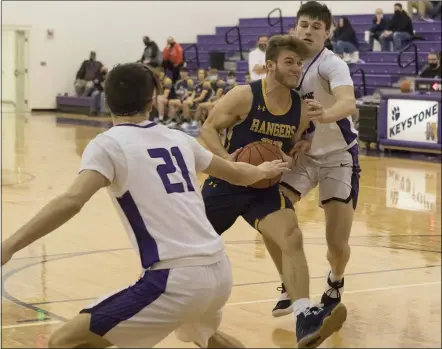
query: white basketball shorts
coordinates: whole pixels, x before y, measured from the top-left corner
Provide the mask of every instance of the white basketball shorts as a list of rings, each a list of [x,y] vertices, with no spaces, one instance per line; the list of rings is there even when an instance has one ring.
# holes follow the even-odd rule
[[[210,337],[216,332],[221,322],[222,310],[230,295],[232,286],[232,270],[228,257],[224,256],[221,261],[211,265],[164,269],[146,271],[143,275],[134,285],[102,298],[80,312],[91,314],[90,331],[106,339],[118,347],[127,348],[151,348],[173,332],[181,341],[197,343],[201,347],[206,348]]]

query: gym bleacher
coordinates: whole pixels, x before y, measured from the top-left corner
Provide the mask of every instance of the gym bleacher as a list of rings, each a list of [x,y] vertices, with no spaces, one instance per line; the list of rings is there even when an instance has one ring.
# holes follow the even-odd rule
[[[413,21],[416,38],[399,52],[370,52],[368,44],[364,39],[365,35],[372,25],[373,13],[361,15],[347,15],[357,34],[360,45],[359,51],[360,63],[349,64],[358,97],[372,94],[378,89],[391,87],[404,77],[409,76],[415,76],[425,63],[428,53],[441,51],[441,22]],[[237,83],[244,83],[244,77],[248,70],[248,64],[247,59],[249,50],[255,48],[258,35],[274,35],[288,32],[295,24],[295,17],[285,17],[279,12],[280,16],[271,16],[263,18],[240,18],[236,27],[218,27],[214,28],[215,33],[210,35],[197,35],[197,43],[182,43],[187,67],[194,77],[198,67],[206,69],[214,65],[214,59],[217,59],[221,69],[217,67],[219,77],[224,79],[230,70],[236,71]],[[92,97],[61,96],[57,97],[57,109],[66,112],[90,114],[91,107],[94,102]],[[335,16],[334,20],[338,20],[340,16]],[[269,13],[275,13],[278,8]]]

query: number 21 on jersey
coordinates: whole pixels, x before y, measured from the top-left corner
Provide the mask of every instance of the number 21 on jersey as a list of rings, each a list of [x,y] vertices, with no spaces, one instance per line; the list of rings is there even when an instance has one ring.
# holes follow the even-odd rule
[[[190,175],[182,154],[180,150],[176,145],[170,149],[170,151],[164,148],[160,148],[148,149],[148,153],[151,158],[158,158],[163,159],[164,163],[157,166],[157,171],[168,194],[175,193],[191,192],[195,190],[191,181]],[[177,171],[177,167],[175,165],[172,157],[174,157],[179,168],[182,176],[186,185],[186,189],[183,182],[171,183],[169,176]]]

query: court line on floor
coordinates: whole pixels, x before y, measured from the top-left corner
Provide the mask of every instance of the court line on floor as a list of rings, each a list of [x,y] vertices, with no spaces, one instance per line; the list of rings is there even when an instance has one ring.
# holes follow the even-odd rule
[[[83,254],[96,253],[116,252],[121,251],[133,250],[133,247],[117,248],[98,250],[75,252],[56,253],[48,255],[42,256],[36,256],[16,257],[11,259],[11,261],[26,260],[30,259],[43,258],[57,257],[66,256],[75,256]],[[400,234],[393,235],[369,235],[353,236],[352,239],[359,238],[393,238],[402,237],[406,238],[431,237],[441,237],[441,234],[428,234],[422,235]],[[383,246],[361,245],[355,244],[351,244],[352,246],[365,247],[376,248],[399,249],[403,249],[412,251],[425,252],[441,253],[441,251],[416,249],[414,248]],[[252,243],[257,243],[264,244],[263,240],[257,239],[252,240],[237,240],[225,241],[225,245],[245,244]],[[314,237],[305,236],[303,240],[326,239],[322,236],[318,236]],[[310,245],[325,245],[325,242],[321,244],[317,243],[306,242],[305,244]]]
[[[345,294],[354,294],[372,292],[393,290],[394,289],[408,288],[421,286],[425,286],[440,285],[442,281],[433,281],[435,282],[430,282],[410,284],[398,285],[381,287],[375,288],[345,291]],[[0,327],[3,329],[7,329],[27,327],[33,327],[37,326],[58,324],[64,321],[43,321],[40,322],[25,324],[8,325]],[[276,298],[271,298],[267,299],[264,299],[252,301],[246,301],[227,303],[226,306],[233,306],[273,302],[277,300]],[[320,296],[323,294],[315,294],[310,298],[315,298]]]
[[[24,302],[16,298],[10,294],[5,288],[5,283],[7,279],[20,271],[31,267],[39,264],[64,259],[78,256],[95,254],[104,252],[108,252],[111,250],[95,250],[97,251],[92,251],[70,254],[64,254],[58,257],[47,260],[32,262],[21,267],[10,271],[3,275],[2,280],[2,296],[6,299],[24,308],[38,312],[43,313],[47,317],[52,318],[63,321],[67,321],[65,318],[52,312],[42,309],[37,306]],[[441,265],[432,265],[424,267],[416,267],[420,269],[423,268],[436,267]],[[253,285],[253,283],[248,284],[239,284],[234,286],[242,286]],[[261,282],[262,284],[267,283],[273,283],[280,282],[279,281]],[[386,271],[375,271],[375,273],[384,272]],[[394,270],[386,270],[389,271],[396,271]],[[121,250],[119,249],[112,249],[115,250]],[[364,247],[370,247],[369,245]],[[372,271],[367,273],[373,273]]]
[[[370,274],[378,274],[392,272],[413,270],[426,269],[437,267],[441,267],[441,265],[429,265],[427,266],[411,267],[394,269],[380,270],[369,271],[363,272],[359,272],[346,274],[346,277],[355,276],[360,276]],[[65,303],[71,302],[90,301],[98,299],[100,297],[90,297],[86,298],[74,298],[62,300],[48,301],[30,303],[26,303],[32,306],[46,305],[50,304]],[[234,284],[233,287],[255,286],[276,283],[281,282],[278,280],[272,280],[268,281],[264,281]],[[325,276],[312,276],[309,280],[314,280],[323,279]]]

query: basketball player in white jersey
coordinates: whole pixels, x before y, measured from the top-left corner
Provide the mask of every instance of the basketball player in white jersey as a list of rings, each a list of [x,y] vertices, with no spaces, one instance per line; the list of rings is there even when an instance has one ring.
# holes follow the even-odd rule
[[[76,215],[87,201],[101,188],[107,187],[135,248],[139,253],[143,274],[136,283],[103,298],[83,310],[53,334],[49,341],[49,348],[102,348],[112,346],[138,348],[152,347],[174,331],[181,340],[194,343],[201,347],[244,347],[239,341],[217,331],[221,320],[222,309],[230,295],[232,284],[231,267],[221,239],[208,221],[197,178],[197,170],[239,185],[249,185],[265,178],[272,178],[287,170],[287,163],[279,161],[267,162],[257,166],[227,161],[205,150],[196,140],[177,130],[172,130],[148,121],[148,114],[160,89],[158,80],[149,68],[139,63],[116,66],[110,73],[105,84],[106,99],[110,108],[115,126],[92,140],[83,153],[79,174],[69,189],[44,207],[39,213],[2,244],[2,265],[9,261],[15,253],[59,227]]]
[[[304,153],[300,153],[294,169],[283,176],[281,185],[284,187],[284,191],[294,203],[298,201],[319,184],[319,197],[321,206],[324,210],[326,222],[326,239],[328,247],[327,256],[331,268],[327,275],[326,289],[320,301],[325,305],[340,302],[344,286],[344,271],[350,256],[349,238],[358,196],[360,170],[358,156],[357,132],[354,128],[351,116],[356,110],[353,84],[347,64],[331,51],[324,47],[331,26],[332,16],[327,6],[311,0],[301,6],[297,15],[297,24],[294,35],[309,46],[310,56],[304,63],[298,88],[302,98],[316,101],[309,101],[310,107],[318,111],[318,118],[313,118],[305,138],[312,146]],[[282,316],[291,312],[291,303],[282,284],[282,293],[279,301],[273,310],[273,316]],[[268,242],[267,247],[279,271],[280,269],[280,252],[274,245]],[[307,272],[304,282],[308,282],[309,277]]]

